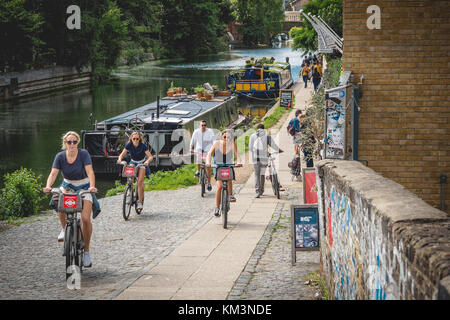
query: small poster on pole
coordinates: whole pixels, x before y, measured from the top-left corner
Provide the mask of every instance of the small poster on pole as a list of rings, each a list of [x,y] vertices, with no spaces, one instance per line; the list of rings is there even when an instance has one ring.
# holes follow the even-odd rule
[[[280,107],[292,108],[293,106],[293,90],[285,89],[281,89],[280,92],[279,96],[280,98]]]
[[[296,251],[310,251],[319,250],[320,247],[319,242],[319,230],[318,205],[291,205],[291,220],[292,246],[291,244],[292,252],[292,265],[295,265],[296,261]]]

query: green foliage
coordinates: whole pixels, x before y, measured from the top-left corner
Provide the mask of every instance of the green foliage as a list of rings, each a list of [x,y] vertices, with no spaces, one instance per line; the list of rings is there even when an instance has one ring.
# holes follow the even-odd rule
[[[303,9],[306,14],[310,13],[313,15],[318,15],[342,38],[342,0],[312,0],[307,4],[305,5]],[[294,49],[305,51],[305,55],[308,52],[313,52],[318,49],[317,36],[316,32],[310,22],[306,19],[304,19],[304,27],[295,27],[290,30],[290,36],[294,41],[293,45]]]
[[[227,1],[201,0],[196,1],[186,0],[163,0],[163,14],[162,41],[166,50],[167,57],[183,57],[189,59],[194,58],[202,54],[215,53],[225,48],[225,35],[226,21],[221,21],[226,14],[221,4]]]
[[[233,0],[233,6],[237,20],[242,24],[241,30],[242,32],[244,45],[255,46],[259,44],[270,44],[271,39],[277,34],[282,31],[282,25],[284,18],[283,0]]]
[[[0,3],[0,57],[0,67],[7,65],[17,70],[25,69],[25,64],[32,61],[39,48],[43,43],[40,38],[43,30],[42,26],[44,22],[42,15],[25,6],[27,0],[1,0]]]
[[[37,213],[40,209],[40,202],[45,197],[42,191],[42,187],[37,180],[41,177],[36,177],[32,170],[24,168],[4,175],[4,183],[5,185],[0,194],[0,219],[6,219],[12,217],[25,217]]]
[[[264,119],[264,125],[267,130],[269,128],[276,124],[286,111],[291,109],[289,109],[284,107],[277,106],[272,114],[271,114]]]
[[[301,138],[302,147],[308,152],[307,160],[314,158],[320,158],[320,151],[323,147],[323,143],[321,142],[324,138],[325,103],[325,93],[324,88],[328,89],[337,86],[339,78],[342,61],[340,58],[335,60],[331,60],[327,62],[327,68],[324,72],[323,81],[325,87],[322,87],[316,92],[312,94],[311,102],[306,111],[306,115],[307,129],[303,131]]]
[[[173,190],[197,184],[199,179],[194,176],[196,169],[195,164],[191,164],[183,166],[172,171],[157,171],[144,180],[145,191],[162,190]],[[108,190],[105,197],[113,196],[125,191],[126,185],[116,181],[115,184],[116,184],[115,188]]]

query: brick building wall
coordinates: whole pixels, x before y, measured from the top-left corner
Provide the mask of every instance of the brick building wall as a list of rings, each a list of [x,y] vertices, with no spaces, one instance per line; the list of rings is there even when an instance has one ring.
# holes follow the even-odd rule
[[[450,86],[450,1],[441,0],[415,1],[410,0],[390,1],[364,0],[343,0],[343,28],[344,46],[343,65],[345,70],[352,71],[355,75],[356,82],[363,73],[365,79],[361,89],[363,95],[361,99],[359,154],[361,159],[367,159],[370,167],[384,176],[399,183],[434,207],[441,208],[441,195],[440,174],[450,175],[450,132],[449,128],[450,108],[449,90]],[[365,22],[373,14],[365,12],[370,5],[377,5],[381,10],[381,28],[370,30]],[[445,194],[447,214],[450,206],[449,184],[447,184]]]

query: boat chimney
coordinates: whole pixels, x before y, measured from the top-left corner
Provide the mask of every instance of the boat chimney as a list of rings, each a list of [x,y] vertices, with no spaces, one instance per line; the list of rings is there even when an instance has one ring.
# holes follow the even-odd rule
[[[289,57],[284,58],[286,59],[286,63],[289,63]]]
[[[159,119],[160,113],[160,96],[157,96],[157,112],[156,116],[158,120]]]

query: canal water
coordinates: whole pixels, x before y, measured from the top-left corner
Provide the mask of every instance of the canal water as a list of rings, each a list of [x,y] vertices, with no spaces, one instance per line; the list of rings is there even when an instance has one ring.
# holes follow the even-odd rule
[[[226,74],[231,70],[240,68],[248,58],[273,57],[278,61],[283,61],[289,56],[294,82],[298,79],[302,57],[300,53],[287,47],[284,48],[241,50],[234,50],[201,58],[201,61],[192,61],[188,62],[177,60],[149,62],[135,67],[120,67],[114,72],[115,79],[109,84],[102,85],[97,88],[58,93],[24,102],[11,102],[0,104],[0,149],[2,150],[0,158],[0,187],[3,187],[3,175],[22,167],[31,169],[37,174],[42,176],[41,180],[44,184],[50,170],[55,154],[60,151],[62,135],[69,130],[80,131],[84,129],[91,129],[94,120],[101,121],[156,100],[157,96],[164,96],[172,81],[175,86],[190,89],[206,82],[224,87]],[[262,116],[273,102],[268,100],[251,100],[241,106],[241,111],[247,114]],[[100,196],[104,195],[106,191],[114,186],[114,177],[97,177],[97,187],[101,190]],[[91,122],[87,119],[92,115]],[[55,184],[60,183],[60,177]]]

